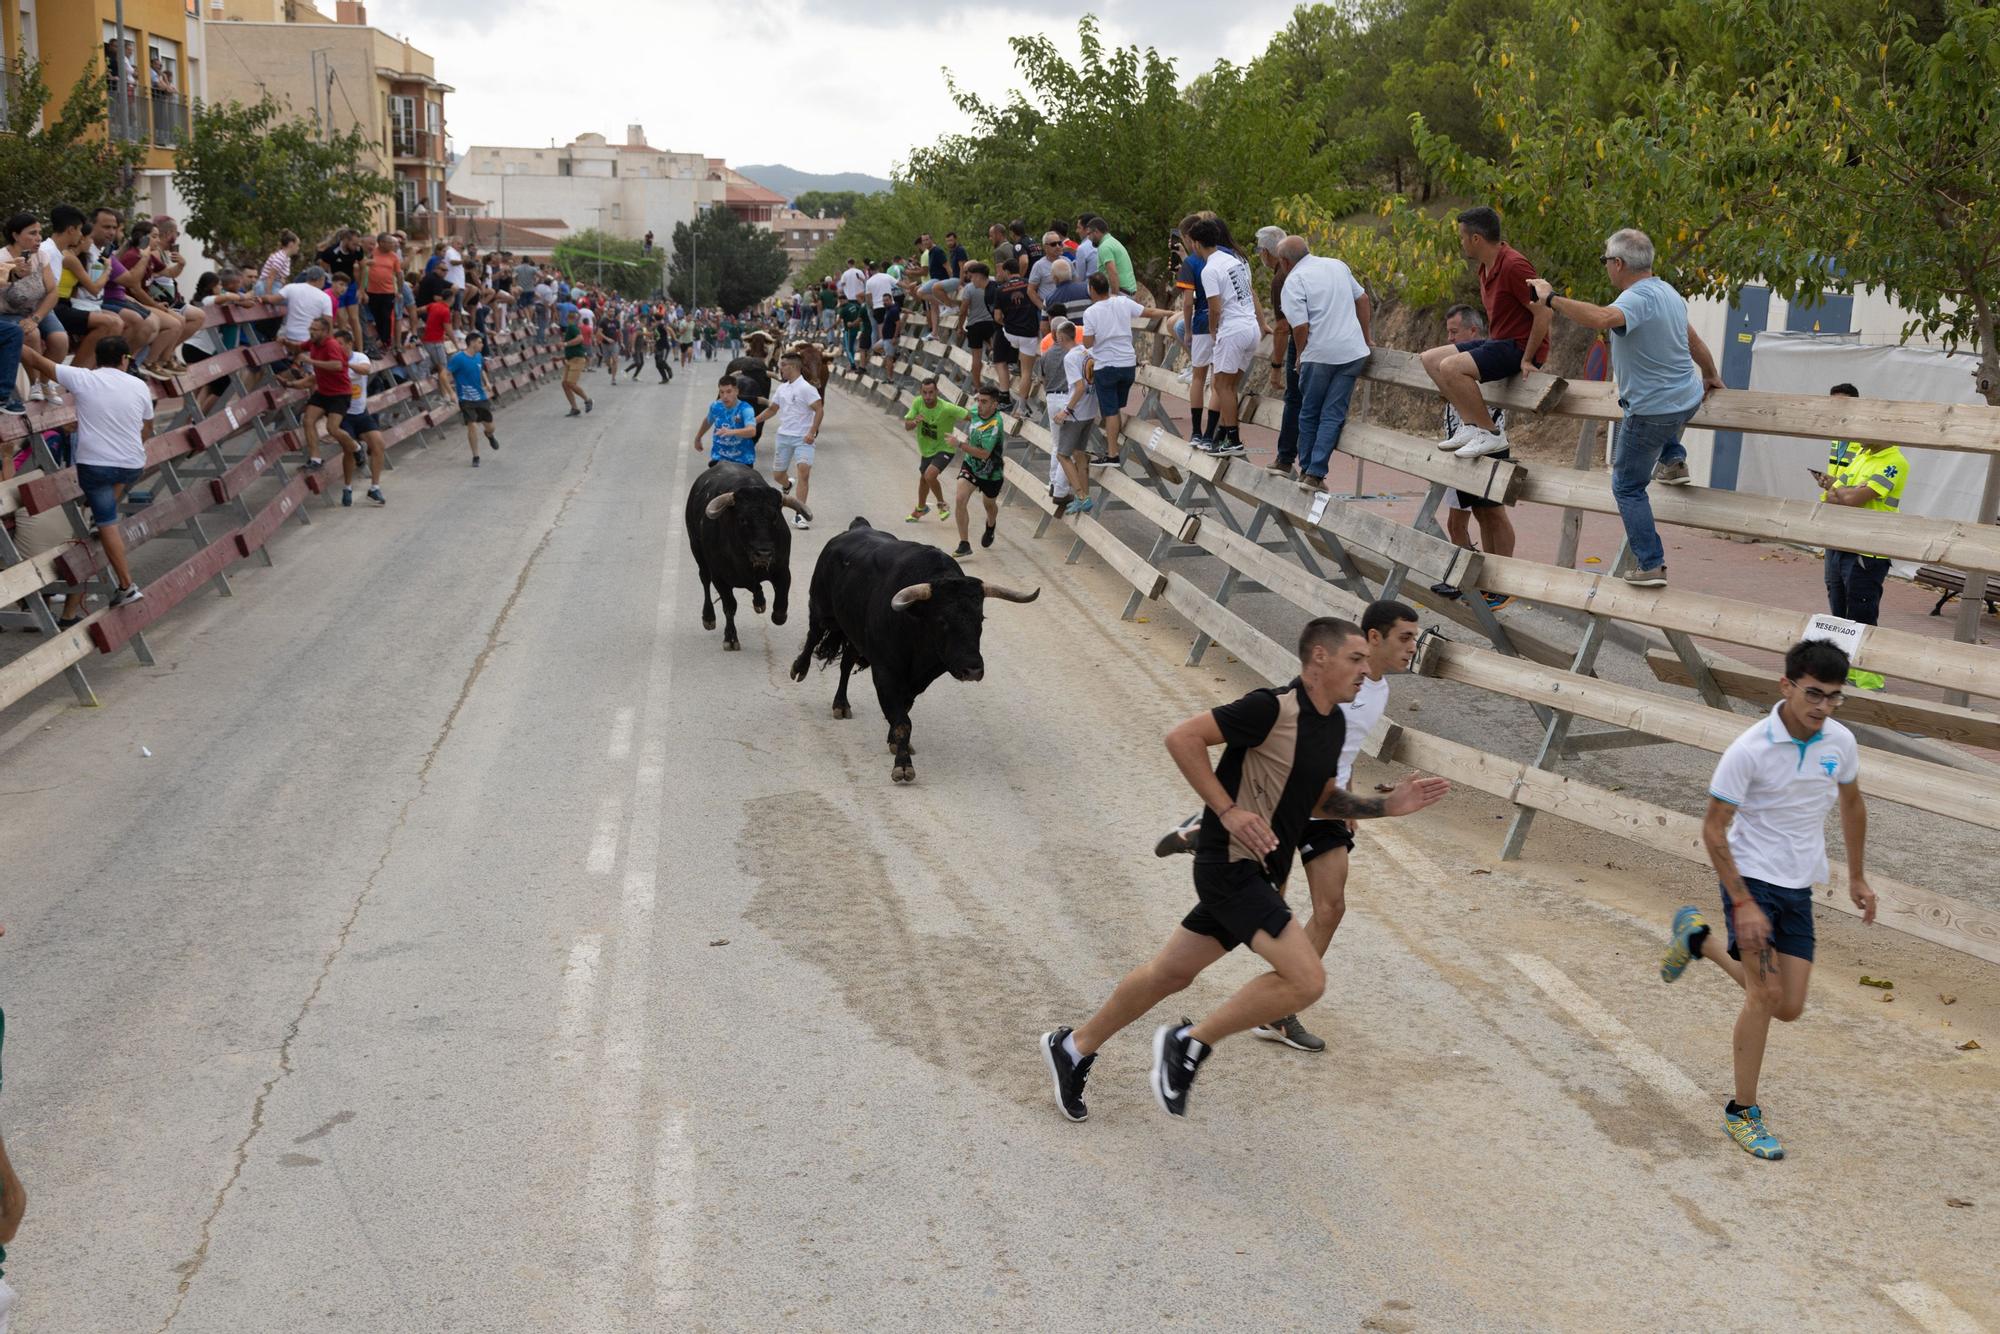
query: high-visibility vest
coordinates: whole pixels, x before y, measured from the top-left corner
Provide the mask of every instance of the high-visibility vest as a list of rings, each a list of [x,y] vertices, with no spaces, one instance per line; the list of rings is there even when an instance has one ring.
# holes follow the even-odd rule
[[[1860,441],[1835,439],[1830,442],[1827,471],[1830,475],[1847,462],[1854,454],[1863,450],[1865,446]]]
[[[1860,442],[1845,442],[1852,448],[1844,462],[1828,467],[1828,477],[1834,487],[1866,486],[1871,493],[1870,500],[1857,508],[1885,512],[1899,512],[1909,473],[1906,457],[1896,445],[1871,445]],[[1869,553],[1861,553],[1871,559],[1878,558]]]

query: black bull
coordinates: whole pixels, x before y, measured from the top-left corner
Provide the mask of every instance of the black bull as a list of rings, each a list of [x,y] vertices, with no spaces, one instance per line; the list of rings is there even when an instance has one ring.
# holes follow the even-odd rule
[[[799,501],[782,495],[753,468],[720,461],[696,477],[687,499],[686,526],[703,592],[702,621],[707,630],[716,626],[710,586],[723,605],[725,621],[724,649],[740,649],[735,626],[736,588],[749,588],[755,613],[766,610],[762,584],[769,581],[772,591],[772,624],[782,626],[787,618],[791,532],[783,510],[791,508],[810,519],[810,512]]]
[[[858,668],[871,670],[880,706],[889,725],[888,743],[895,756],[891,780],[902,784],[915,779],[909,708],[931,683],[946,672],[958,680],[977,681],[984,675],[980,644],[985,598],[1024,603],[1034,601],[1040,590],[1022,593],[963,575],[957,563],[936,547],[896,539],[857,517],[849,529],[826,544],[816,564],[809,591],[809,626],[805,643],[791,667],[792,679],[803,682],[816,655],[823,665],[839,658],[840,678],[832,709],[834,718],[852,717],[847,695],[850,673]]]

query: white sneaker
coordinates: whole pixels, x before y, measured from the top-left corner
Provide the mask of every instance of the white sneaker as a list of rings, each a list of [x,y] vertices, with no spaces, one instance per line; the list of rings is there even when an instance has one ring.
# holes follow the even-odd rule
[[[1438,442],[1437,448],[1441,451],[1454,451],[1467,442],[1471,435],[1480,429],[1468,424],[1462,424],[1455,432]]]
[[[26,395],[26,402],[41,402],[45,401],[43,382],[36,381],[31,383]]]
[[[1457,457],[1469,459],[1502,452],[1510,447],[1504,432],[1490,432],[1474,427],[1471,437],[1455,451]]]
[[[803,515],[794,510],[791,521],[793,526],[796,530],[804,531],[809,529],[809,523]]]

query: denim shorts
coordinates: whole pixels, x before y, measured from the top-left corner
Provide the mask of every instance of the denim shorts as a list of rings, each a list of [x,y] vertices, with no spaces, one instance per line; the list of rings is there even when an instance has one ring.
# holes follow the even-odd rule
[[[1108,418],[1122,413],[1136,379],[1136,366],[1100,367],[1094,371],[1093,387],[1097,397],[1101,417]]]
[[[1811,889],[1784,887],[1746,876],[1743,881],[1753,900],[1771,922],[1771,944],[1776,952],[1811,962],[1815,956],[1815,937]],[[1732,958],[1740,958],[1736,940],[1736,931],[1728,894],[1725,888],[1722,895],[1724,920],[1727,926],[1728,952]]]
[[[77,482],[84,495],[94,522],[100,526],[115,523],[119,517],[117,488],[130,485],[141,478],[143,469],[106,466],[80,463],[76,465]]]
[[[776,471],[785,471],[794,464],[809,466],[814,462],[815,446],[805,443],[803,434],[794,436],[778,433],[773,465]]]

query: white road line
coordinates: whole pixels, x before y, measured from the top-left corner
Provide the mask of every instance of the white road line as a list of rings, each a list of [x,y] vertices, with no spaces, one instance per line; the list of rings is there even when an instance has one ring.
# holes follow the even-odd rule
[[[691,1157],[684,1140],[683,1122],[679,1113],[664,1113],[654,1155],[654,1172],[652,1181],[654,1234],[653,1275],[657,1308],[663,1312],[685,1309],[692,1295],[688,1277],[692,1260],[690,1232],[686,1224],[691,1173]]]
[[[607,753],[609,759],[622,760],[630,755],[635,717],[635,710],[629,706],[618,710],[615,716]]]
[[[1916,1323],[1930,1334],[1984,1334],[1985,1328],[1975,1318],[1952,1302],[1944,1293],[1922,1281],[1911,1280],[1882,1285],[1880,1290],[1907,1313]]]
[[[1694,1115],[1704,1107],[1704,1097],[1698,1086],[1674,1065],[1643,1042],[1554,965],[1537,955],[1509,954],[1508,961],[1531,980],[1596,1039],[1606,1046],[1619,1061],[1688,1114]]]
[[[563,973],[558,1030],[563,1056],[581,1058],[583,1041],[590,1028],[601,952],[601,936],[593,933],[579,937],[573,944]]]
[[[620,819],[622,806],[620,798],[613,793],[603,798],[595,833],[586,861],[586,869],[592,875],[608,875],[616,865]]]

